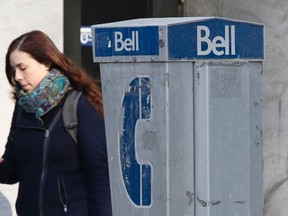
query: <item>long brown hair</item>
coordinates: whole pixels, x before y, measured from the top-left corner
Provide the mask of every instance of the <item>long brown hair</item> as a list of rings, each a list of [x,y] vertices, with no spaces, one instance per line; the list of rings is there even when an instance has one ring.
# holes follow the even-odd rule
[[[15,75],[14,74],[13,69],[10,64],[10,56],[13,51],[17,49],[24,52],[28,53],[33,58],[40,63],[47,65],[51,65],[51,68],[57,69],[67,76],[70,82],[72,87],[77,90],[82,91],[86,96],[88,100],[96,109],[103,116],[103,110],[102,97],[100,89],[95,81],[79,66],[74,62],[67,56],[60,52],[51,39],[44,33],[40,31],[36,30],[24,34],[13,40],[8,49],[6,56],[6,75],[9,82],[13,89],[12,92],[14,100],[17,100]]]

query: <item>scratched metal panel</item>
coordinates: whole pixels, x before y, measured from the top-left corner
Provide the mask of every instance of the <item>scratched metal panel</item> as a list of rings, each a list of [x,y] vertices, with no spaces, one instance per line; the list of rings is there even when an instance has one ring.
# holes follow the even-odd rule
[[[134,64],[120,63],[118,64],[101,64],[101,77],[104,101],[105,117],[108,151],[110,173],[112,197],[113,209],[114,214],[121,216],[138,215],[136,216],[153,215],[158,215],[160,209],[162,209],[164,215],[166,215],[167,189],[166,155],[167,151],[166,140],[166,95],[166,87],[167,79],[164,64],[153,64],[149,65],[145,64]],[[142,91],[142,86],[135,87],[135,82],[142,82],[142,80],[149,80],[150,96],[145,99],[150,101],[150,113],[146,119],[140,116],[136,116],[133,107],[143,107],[138,102],[142,101],[140,96]],[[143,167],[142,164],[150,168],[150,186],[146,184],[146,193],[142,194],[142,183],[143,175],[139,173]],[[139,100],[135,99],[133,94],[139,94]],[[140,164],[139,169],[135,165],[135,160]],[[131,154],[134,154],[136,158],[131,158]],[[134,168],[129,165],[134,162]],[[127,103],[129,96],[131,101]],[[150,200],[145,198],[150,196]],[[144,104],[147,109],[147,103]]]
[[[195,216],[258,216],[263,215],[263,211],[262,148],[262,118],[261,63],[257,62],[196,62],[194,75],[195,97],[195,184]]]
[[[168,92],[169,104],[168,103],[169,109],[169,128],[167,136],[169,136],[169,179],[166,181],[169,181],[169,216],[194,216],[194,139],[194,127],[193,92],[193,62],[176,62],[168,64],[169,88]]]
[[[138,63],[101,64],[101,77],[104,102],[105,118],[111,185],[113,209],[114,214],[118,216],[177,215],[194,216],[194,207],[193,196],[194,190],[193,159],[193,121],[192,62],[181,64],[155,63],[150,64]],[[179,79],[179,74],[184,79]]]
[[[250,72],[250,76],[249,89],[251,89],[249,92],[250,99],[249,103],[250,113],[250,147],[251,179],[251,194],[253,194],[251,197],[251,204],[250,215],[263,215],[264,203],[263,177],[263,125],[262,121],[263,113],[263,106],[262,83],[262,73],[263,71],[261,63],[249,63]]]

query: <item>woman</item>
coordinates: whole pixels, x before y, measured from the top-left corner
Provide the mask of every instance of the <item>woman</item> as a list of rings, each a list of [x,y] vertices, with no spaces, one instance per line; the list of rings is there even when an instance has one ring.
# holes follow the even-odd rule
[[[32,31],[18,37],[10,44],[6,57],[6,76],[13,89],[13,96],[16,102],[10,132],[3,157],[0,164],[0,183],[13,184],[19,182],[19,186],[16,208],[18,216],[55,216],[59,215],[80,216],[112,216],[108,166],[103,117],[102,100],[100,91],[94,81],[70,59],[59,51],[47,35],[39,31]],[[77,106],[78,127],[77,132],[77,145],[73,140],[70,134],[65,130],[62,115],[62,108],[68,92],[73,89],[83,92]]]

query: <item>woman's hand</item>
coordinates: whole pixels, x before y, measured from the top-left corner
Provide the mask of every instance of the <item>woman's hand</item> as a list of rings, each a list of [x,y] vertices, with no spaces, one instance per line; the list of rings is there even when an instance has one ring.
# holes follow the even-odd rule
[[[3,158],[0,158],[0,163],[1,163],[5,160]]]

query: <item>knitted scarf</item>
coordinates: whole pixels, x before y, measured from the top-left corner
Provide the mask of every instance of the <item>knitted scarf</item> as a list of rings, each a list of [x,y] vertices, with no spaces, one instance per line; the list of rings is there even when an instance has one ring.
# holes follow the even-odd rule
[[[44,78],[40,83],[33,91],[28,93],[22,90],[23,89],[18,89],[18,98],[19,96],[18,104],[27,112],[31,113],[35,113],[37,119],[42,122],[41,116],[42,116],[58,104],[65,95],[70,89],[70,83],[67,77],[65,76],[56,69],[52,69]]]

